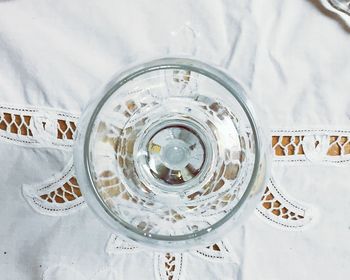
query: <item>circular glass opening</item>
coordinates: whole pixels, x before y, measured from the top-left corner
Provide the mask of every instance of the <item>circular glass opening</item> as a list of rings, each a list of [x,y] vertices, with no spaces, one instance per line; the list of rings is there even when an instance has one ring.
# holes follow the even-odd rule
[[[254,122],[247,107],[242,100],[239,86],[222,73],[204,64],[204,68],[171,60],[158,64],[151,64],[128,74],[110,86],[95,110],[88,126],[86,143],[87,165],[93,188],[99,202],[115,223],[134,234],[156,240],[187,240],[211,232],[228,220],[244,202],[253,186],[255,178],[253,173],[257,171],[257,136]]]

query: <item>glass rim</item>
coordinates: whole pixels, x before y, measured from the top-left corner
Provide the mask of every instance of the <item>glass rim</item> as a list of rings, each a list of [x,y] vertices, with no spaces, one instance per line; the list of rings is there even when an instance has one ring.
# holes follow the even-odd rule
[[[188,58],[168,57],[153,60],[130,68],[116,76],[103,88],[103,95],[99,97],[98,103],[93,110],[86,128],[83,146],[83,161],[84,171],[88,177],[89,188],[92,190],[97,201],[103,209],[115,222],[114,227],[122,230],[122,234],[131,239],[144,244],[148,244],[154,241],[164,243],[195,240],[213,234],[224,224],[233,217],[246,201],[254,186],[257,180],[260,163],[262,162],[261,148],[262,141],[256,121],[256,117],[253,109],[249,101],[244,94],[245,92],[239,84],[227,74],[221,70],[203,62]],[[196,72],[205,76],[220,84],[235,98],[243,110],[250,124],[255,144],[255,156],[253,170],[246,188],[242,196],[236,205],[219,220],[212,225],[193,233],[180,235],[171,236],[145,233],[116,216],[111,210],[100,195],[91,176],[92,172],[90,152],[91,137],[95,122],[102,108],[107,101],[118,89],[131,80],[146,73],[168,69],[173,69],[186,70]]]

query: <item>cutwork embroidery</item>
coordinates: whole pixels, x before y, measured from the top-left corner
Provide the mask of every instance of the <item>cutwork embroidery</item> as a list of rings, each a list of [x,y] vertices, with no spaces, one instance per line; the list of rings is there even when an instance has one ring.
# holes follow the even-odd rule
[[[268,183],[263,196],[260,203],[256,209],[256,213],[260,216],[264,218],[264,221],[266,221],[285,229],[300,229],[306,226],[313,220],[313,216],[310,214],[310,210],[292,201],[284,196],[281,192],[277,187],[273,179],[271,178]]]
[[[190,252],[182,253],[172,253],[168,252],[164,253],[159,252],[153,254],[155,278],[159,280],[177,280],[181,279],[181,275],[185,275],[185,265],[186,255],[190,254],[196,257],[199,257],[206,261],[215,262],[221,262],[234,263],[234,258],[232,257],[225,240],[223,240],[202,249],[197,249]],[[115,255],[127,253],[127,254],[134,253],[141,251],[142,249],[137,247],[137,245],[132,244],[115,234],[112,235],[107,244],[106,250],[109,255]]]
[[[59,174],[40,184],[27,185],[23,185],[23,194],[26,200],[33,209],[40,213],[52,216],[67,215],[78,210],[86,204],[82,196],[82,195],[74,174],[73,162],[71,160],[64,170]]]
[[[0,106],[0,136],[1,140],[8,142],[31,147],[53,147],[57,148],[68,149],[72,147],[77,125],[78,116],[64,111],[44,108],[35,108],[15,106],[7,105],[9,106]]]
[[[271,132],[272,138],[273,160],[277,162],[294,163],[301,163],[305,162],[314,163],[321,163],[340,164],[350,162],[350,130],[308,129],[301,129],[299,130],[274,130]]]

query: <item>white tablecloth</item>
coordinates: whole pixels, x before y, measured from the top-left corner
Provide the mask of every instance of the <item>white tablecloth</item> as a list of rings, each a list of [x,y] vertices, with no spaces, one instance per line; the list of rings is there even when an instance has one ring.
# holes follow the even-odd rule
[[[261,107],[262,116],[271,129],[350,129],[350,57],[349,53],[350,29],[342,17],[326,9],[318,0],[174,1],[81,1],[31,1],[9,0],[0,2],[0,103],[62,110],[79,114],[96,88],[107,81],[112,74],[139,60],[170,55],[183,52],[228,69],[230,74],[247,88],[251,99]],[[70,156],[70,150],[47,148],[38,148],[2,141],[0,145],[1,160],[0,205],[0,278],[6,280],[42,279],[44,273],[47,280],[86,279],[157,279],[152,252],[144,251],[128,254],[107,254],[105,248],[111,232],[100,223],[88,207],[68,216],[45,216],[34,211],[22,196],[22,185],[44,181],[64,168]],[[297,201],[313,208],[313,225],[303,230],[282,230],[267,223],[254,214],[243,227],[226,237],[231,245],[230,253],[235,262],[208,262],[191,254],[184,255],[182,279],[241,279],[246,280],[273,279],[346,279],[350,274],[350,208],[349,169],[346,165],[308,164],[283,164],[273,163],[272,173],[282,190]]]

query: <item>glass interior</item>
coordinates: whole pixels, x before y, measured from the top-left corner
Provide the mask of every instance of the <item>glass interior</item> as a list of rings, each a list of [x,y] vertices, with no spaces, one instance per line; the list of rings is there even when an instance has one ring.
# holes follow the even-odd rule
[[[148,237],[160,237],[164,238],[188,235],[193,236],[200,231],[210,231],[238,204],[246,190],[253,171],[255,159],[255,143],[252,128],[246,113],[232,92],[206,74],[183,66],[166,68],[152,67],[115,89],[101,108],[93,124],[90,137],[88,162],[94,187],[101,201],[109,210],[116,222],[126,225],[135,232]]]

